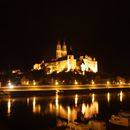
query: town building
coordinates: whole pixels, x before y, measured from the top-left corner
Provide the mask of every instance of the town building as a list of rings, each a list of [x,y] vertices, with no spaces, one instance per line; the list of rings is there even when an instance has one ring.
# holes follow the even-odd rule
[[[96,59],[86,55],[84,56],[79,56],[79,58],[75,58],[74,53],[73,55],[70,51],[68,54],[67,50],[67,46],[64,40],[63,44],[62,46],[59,40],[56,47],[56,58],[52,60],[46,62],[42,61],[42,62],[38,64],[34,64],[33,69],[36,70],[41,70],[43,65],[46,68],[47,72],[47,74],[50,74],[54,72],[58,73],[63,71],[67,72],[72,71],[78,71],[80,70],[82,72],[86,72],[84,71],[90,72],[94,72],[94,73],[98,72],[98,61],[97,63]]]

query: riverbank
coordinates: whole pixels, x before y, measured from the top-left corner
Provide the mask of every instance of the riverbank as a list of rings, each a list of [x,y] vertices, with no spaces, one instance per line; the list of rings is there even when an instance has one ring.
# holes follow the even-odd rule
[[[45,85],[41,86],[17,86],[12,88],[6,87],[1,87],[0,90],[0,95],[5,95],[20,96],[27,96],[25,95],[30,96],[37,95],[41,96],[40,95],[44,96],[48,95],[52,96],[54,95],[55,97],[56,91],[58,94],[65,95],[79,94],[96,93],[100,93],[113,92],[117,92],[124,91],[122,92],[130,91],[130,86],[128,85],[122,85],[124,86],[116,85],[108,85],[110,86],[106,85],[50,85],[52,86],[48,85]]]

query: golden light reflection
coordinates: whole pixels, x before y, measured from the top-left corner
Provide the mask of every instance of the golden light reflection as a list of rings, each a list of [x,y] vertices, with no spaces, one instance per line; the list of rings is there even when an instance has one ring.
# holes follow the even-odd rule
[[[58,109],[59,104],[58,97],[58,93],[56,92],[55,104],[57,109]]]
[[[37,98],[33,97],[33,111],[35,114],[36,110],[36,99]]]
[[[107,96],[107,100],[109,103],[110,99],[110,93],[108,91]]]
[[[27,105],[29,105],[29,98],[27,98]]]
[[[36,113],[41,113],[41,106],[40,105],[36,105]]]
[[[36,97],[33,97],[33,113],[40,113],[41,111],[41,106],[39,105],[40,104],[36,105]]]
[[[10,116],[11,110],[11,99],[9,97],[7,105],[7,110],[8,116]]]
[[[70,106],[68,106],[67,109],[67,119],[69,123],[70,121],[73,122],[77,119],[77,110],[74,108],[70,108]],[[62,118],[64,116],[65,117],[66,113],[65,109],[63,107],[64,113],[64,115],[62,114]]]
[[[82,114],[84,114],[86,110],[86,107],[84,102],[82,105],[82,109],[81,110]]]
[[[56,115],[58,115],[59,102],[58,97],[58,92],[56,92],[55,102],[56,110]]]
[[[123,92],[121,90],[120,95],[120,102],[124,101],[123,100]]]
[[[49,104],[50,112],[51,114],[53,111],[53,107],[52,103]]]
[[[70,120],[71,110],[69,106],[67,107],[68,115],[68,122],[70,122]]]
[[[81,109],[80,106],[76,106],[79,108],[73,107],[75,106],[71,107],[69,106],[65,107],[67,106],[61,106],[63,105],[59,104],[58,100],[58,96],[56,96],[56,99],[55,104],[51,103],[50,102],[46,110],[46,113],[56,114],[56,116],[64,119],[67,119],[68,123],[69,121],[73,122],[79,117],[77,117],[79,112],[80,115],[82,113],[84,117],[84,118],[89,119],[98,114],[99,113],[99,109],[98,102],[92,102],[91,104],[87,104],[83,103],[81,105]],[[76,99],[77,98],[79,97],[75,95]]]
[[[77,107],[78,99],[78,95],[76,93],[75,98],[75,107]]]
[[[95,94],[92,94],[92,102],[96,101],[95,100]]]
[[[90,118],[99,113],[99,107],[98,102],[93,102],[93,103],[89,105],[87,104],[86,106],[84,102],[82,105],[82,110],[81,111],[84,116],[84,118],[88,118],[86,119]]]

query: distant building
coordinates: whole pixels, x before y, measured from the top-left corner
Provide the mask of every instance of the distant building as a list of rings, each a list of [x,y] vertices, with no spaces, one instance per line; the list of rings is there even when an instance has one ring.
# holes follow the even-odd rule
[[[58,73],[64,71],[68,72],[71,71],[78,70],[76,71],[81,70],[83,72],[87,71],[88,72],[92,72],[96,73],[98,70],[98,65],[96,59],[86,55],[87,56],[81,56],[77,59],[76,60],[73,54],[68,54],[67,51],[67,46],[64,40],[62,47],[60,41],[58,41],[56,49],[56,58],[53,60],[47,61],[49,62],[44,62],[44,66],[46,69],[48,74],[50,74],[54,72]],[[42,68],[43,62],[42,62],[38,64],[34,64],[33,69],[36,70],[41,70]]]

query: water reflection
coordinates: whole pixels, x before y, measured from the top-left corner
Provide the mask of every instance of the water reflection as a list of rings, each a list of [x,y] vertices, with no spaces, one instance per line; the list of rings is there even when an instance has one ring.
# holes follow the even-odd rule
[[[110,98],[110,93],[108,91],[107,96],[107,100],[109,104]]]
[[[53,115],[53,116],[62,118],[72,122],[78,119],[80,114],[81,115],[86,119],[89,119],[99,114],[104,110],[106,110],[103,108],[108,106],[106,104],[106,106],[101,103],[102,102],[100,101],[109,103],[109,107],[113,107],[115,104],[113,105],[112,103],[117,101],[124,102],[126,97],[127,97],[123,91],[118,92],[120,93],[112,93],[108,92],[103,94],[98,94],[94,93],[90,94],[82,95],[75,94],[70,96],[61,96],[57,91],[56,94],[54,96],[48,97],[50,96],[42,97],[38,97],[36,96],[32,97],[28,97],[14,98],[8,97],[0,99],[0,114],[2,110],[3,112],[4,110],[7,115],[5,116],[9,116],[13,117],[15,112],[17,112],[19,104],[20,104],[22,108],[28,111],[29,110],[33,115],[37,115],[36,114],[44,116],[45,115]],[[99,105],[100,107],[100,113],[99,112]],[[111,99],[114,102],[110,102]],[[13,107],[13,112],[12,110]]]
[[[12,104],[15,99],[15,103],[14,106],[16,105],[17,107],[17,103],[21,102],[25,103],[28,108],[32,107],[32,112],[35,114],[47,114],[56,115],[58,117],[66,119],[69,121],[73,121],[77,120],[77,117],[78,113],[82,113],[85,119],[86,118],[90,118],[94,116],[92,115],[98,114],[98,106],[99,108],[98,102],[95,101],[95,94],[92,94],[92,103],[84,103],[77,105],[78,103],[78,96],[76,93],[74,100],[72,100],[74,103],[74,105],[69,106],[71,105],[67,104],[65,105],[63,101],[62,103],[62,99],[60,104],[59,102],[59,97],[60,97],[56,91],[55,100],[51,99],[52,100],[48,100],[47,104],[41,105],[43,104],[42,98],[35,97],[30,97],[18,99],[8,98],[3,101],[6,102],[7,102],[7,115],[10,116],[12,109]],[[42,105],[43,106],[44,109],[42,109]],[[15,108],[14,111],[15,113]]]
[[[76,93],[75,98],[75,107],[77,107],[78,99],[78,95]]]
[[[95,94],[92,94],[92,102],[96,101],[95,100]]]
[[[41,113],[41,105],[39,104],[36,105],[36,97],[33,97],[33,113]]]
[[[68,112],[68,115],[67,113],[68,118],[68,122],[72,121],[70,120],[71,118],[70,119],[71,115],[71,110],[69,106],[67,107],[68,109],[67,108]]]
[[[57,110],[59,105],[58,97],[58,93],[56,92],[55,102],[56,108]]]
[[[99,106],[98,102],[92,102],[90,105],[88,104],[85,105],[85,103],[82,104],[82,110],[81,111],[84,116],[84,118],[89,119],[93,117],[95,115],[99,113]]]
[[[11,113],[11,99],[9,97],[7,104],[7,113],[9,117]]]
[[[58,93],[57,91],[56,93],[55,102],[56,110],[56,114],[58,117],[59,106]]]
[[[35,114],[36,110],[36,100],[34,96],[33,98],[33,111]]]
[[[120,102],[122,102],[123,98],[123,92],[121,90],[120,95]]]
[[[27,104],[29,107],[29,98],[27,98]]]
[[[72,122],[76,120],[77,120],[78,116],[77,118],[78,113],[82,113],[84,117],[84,118],[88,119],[93,117],[95,115],[99,113],[99,107],[98,102],[94,102],[90,104],[87,104],[83,103],[80,107],[80,105],[77,107],[71,106],[67,106],[67,107],[60,104],[57,110],[57,106],[54,104],[50,103],[49,106],[50,109],[46,108],[46,112],[48,113],[51,112],[49,113],[54,114],[56,111],[56,116],[61,118],[66,119],[69,121],[73,121]]]

